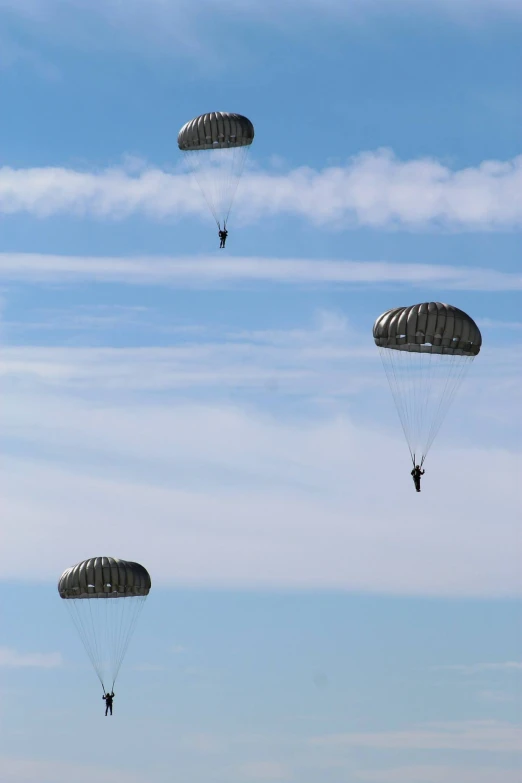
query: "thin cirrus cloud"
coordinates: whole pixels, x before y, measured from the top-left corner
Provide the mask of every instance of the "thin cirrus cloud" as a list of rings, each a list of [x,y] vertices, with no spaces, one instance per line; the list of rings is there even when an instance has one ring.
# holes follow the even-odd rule
[[[520,770],[519,766],[509,768],[504,766],[490,765],[473,766],[453,765],[435,763],[433,764],[413,765],[371,770],[359,770],[355,779],[363,783],[501,783],[520,783]]]
[[[349,733],[318,737],[311,740],[314,745],[349,748],[354,747],[375,748],[393,750],[440,750],[479,751],[495,753],[516,753],[522,751],[522,725],[491,720],[489,721],[467,721],[450,723],[430,724],[409,730],[367,733]]]
[[[285,285],[366,285],[379,286],[402,285],[420,287],[430,284],[454,290],[483,291],[510,291],[522,289],[522,275],[493,269],[454,266],[445,264],[414,264],[377,261],[351,261],[323,259],[313,260],[307,259],[250,257],[227,257],[219,260],[214,256],[147,257],[98,257],[13,253],[0,253],[0,281],[34,283],[76,283],[91,282],[136,285],[171,285],[176,287],[199,288],[231,287],[243,284],[259,283]]]
[[[485,672],[522,672],[522,661],[507,661],[505,662],[495,662],[471,664],[460,664],[448,665],[436,667],[439,670],[447,670],[459,672],[470,675]]]
[[[94,780],[98,783],[142,783],[143,777],[134,774],[128,770],[119,770],[111,765],[95,766],[88,764],[84,765],[55,760],[6,757],[2,756],[0,760],[0,772],[2,783],[63,783],[69,783],[73,780],[77,783],[90,783]]]
[[[368,324],[368,333],[343,327],[338,329],[321,326],[308,330],[274,330],[206,335],[203,341],[184,340],[172,346],[5,346],[2,351],[0,371],[7,395],[9,389],[17,398],[22,390],[89,390],[98,397],[117,395],[131,396],[143,392],[206,390],[211,394],[228,389],[237,393],[257,390],[265,396],[267,405],[276,392],[280,400],[285,393],[309,401],[319,394],[323,401],[349,399],[386,385]],[[485,349],[480,362],[474,366],[470,383],[488,394],[489,405],[496,399],[513,424],[516,420],[516,403],[520,374],[520,346],[516,344]],[[480,397],[473,400],[472,411],[484,404]],[[3,414],[9,409],[6,402]]]
[[[5,647],[0,647],[0,667],[9,668],[42,668],[46,669],[60,667],[63,663],[62,658],[60,653],[21,653],[11,648]]]
[[[59,0],[0,0],[0,12],[17,21],[28,33],[37,28],[41,36],[64,45],[87,48],[97,44],[97,48],[108,46],[111,40],[115,47],[141,53],[162,51],[173,57],[186,56],[207,60],[217,49],[223,59],[223,51],[216,46],[214,31],[217,27],[225,33],[251,23],[273,29],[274,24],[280,32],[294,35],[317,20],[328,26],[372,18],[386,12],[395,14],[440,13],[460,23],[473,24],[492,13],[517,19],[522,11],[519,0],[425,0],[421,5],[415,0],[326,0],[224,0],[217,4],[211,0],[201,0],[196,4],[186,0],[129,0],[123,5],[116,0],[69,0],[65,5]],[[231,43],[237,50],[237,42],[230,36]]]
[[[40,393],[33,418],[28,418],[29,398],[8,401],[6,441],[15,445],[14,456],[5,455],[1,477],[6,540],[0,556],[3,578],[21,577],[52,579],[82,549],[125,547],[149,565],[159,582],[197,585],[340,589],[399,594],[500,596],[520,593],[517,553],[517,465],[513,454],[501,449],[438,449],[433,476],[453,476],[465,464],[471,475],[482,476],[470,495],[452,482],[437,481],[423,510],[423,527],[420,535],[406,458],[401,460],[402,441],[342,416],[305,425],[228,406],[192,405],[123,405],[120,398],[113,406],[93,406],[76,398],[50,400]],[[19,560],[21,542],[35,537],[43,526],[50,532],[39,548]],[[380,479],[380,493],[374,493],[375,454],[389,466]],[[295,536],[301,536],[303,543],[296,557]],[[73,513],[78,524],[71,533],[70,520]],[[25,442],[34,446],[23,459]],[[492,513],[499,519],[494,529],[490,525]],[[469,538],[478,542],[470,551]]]
[[[522,224],[522,155],[507,161],[484,161],[478,166],[455,170],[431,157],[402,162],[388,149],[358,154],[342,165],[317,170],[304,166],[283,173],[251,169],[243,178],[236,208],[237,218],[246,223],[255,223],[269,216],[295,216],[321,227],[346,228],[362,226],[382,229],[433,230],[479,231],[516,228]],[[206,209],[203,198],[189,175],[183,171],[171,172],[144,165],[136,171],[136,162],[95,172],[53,167],[21,169],[0,168],[0,212],[7,214],[25,213],[41,218],[67,214],[92,219],[122,220],[139,213],[152,220],[179,219],[188,215],[203,215]]]

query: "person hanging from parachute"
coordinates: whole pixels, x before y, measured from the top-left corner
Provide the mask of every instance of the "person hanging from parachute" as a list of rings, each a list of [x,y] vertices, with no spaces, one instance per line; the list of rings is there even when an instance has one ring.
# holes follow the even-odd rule
[[[115,697],[114,691],[113,690],[110,694],[106,693],[101,697],[105,700],[106,707],[105,712],[105,716],[107,716],[109,710],[110,712],[111,717],[113,713],[113,700]]]
[[[254,138],[254,126],[248,118],[240,114],[225,112],[212,112],[198,116],[184,125],[178,133],[178,147],[184,154],[218,227],[220,243],[220,249],[224,249],[228,234],[227,227],[228,219],[250,147]]]
[[[58,583],[58,591],[68,609],[101,685],[106,707],[105,716],[113,713],[114,686],[139,616],[151,588],[151,578],[146,569],[138,563],[110,557],[96,557],[81,562],[65,570]]]
[[[219,229],[218,235],[220,239],[220,249],[221,249],[225,248],[226,240],[228,235],[228,231],[226,228],[226,224],[223,229]]]
[[[479,328],[470,316],[456,307],[438,302],[427,302],[406,307],[401,307],[390,309],[377,318],[373,327],[373,338],[378,348],[407,442],[413,466],[412,475],[416,491],[420,492],[420,483],[425,459],[453,399],[471,363],[481,350],[482,338]]]
[[[422,470],[420,466],[417,464],[411,472],[413,479],[416,491],[419,492],[421,491],[421,476],[423,476],[426,470]]]

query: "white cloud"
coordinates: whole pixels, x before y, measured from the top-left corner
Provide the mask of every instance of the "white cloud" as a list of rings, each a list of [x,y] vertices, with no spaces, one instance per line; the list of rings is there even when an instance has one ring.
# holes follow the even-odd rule
[[[306,587],[447,595],[511,595],[519,592],[517,454],[505,447],[477,447],[477,422],[493,407],[503,424],[500,440],[512,434],[520,365],[509,354],[485,353],[477,372],[471,406],[460,406],[460,425],[472,416],[468,446],[447,448],[441,438],[432,453],[422,496],[412,491],[407,454],[371,336],[362,336],[338,313],[319,313],[314,328],[214,334],[214,341],[187,343],[167,348],[92,348],[6,347],[2,349],[3,529],[0,570],[4,578],[56,578],[66,565],[105,550],[144,561],[159,582],[170,583],[301,588]],[[389,404],[389,415],[359,416],[357,398],[379,393]],[[271,399],[269,404],[251,403],[246,395],[238,406],[222,393],[244,389]],[[186,389],[208,390],[207,402],[186,402]],[[291,415],[279,405],[291,399]],[[30,551],[22,543],[29,539],[34,543]]]
[[[119,771],[108,765],[96,766],[55,761],[0,757],[0,778],[3,783],[69,783],[73,780],[77,783],[92,783],[93,779],[99,783],[142,783],[143,778],[128,771]]]
[[[198,68],[211,61],[214,69],[233,64],[234,56],[247,53],[237,32],[249,24],[273,33],[299,35],[301,31],[309,32],[311,26],[328,31],[334,25],[345,24],[348,35],[356,23],[385,13],[406,15],[440,13],[459,23],[474,26],[492,17],[506,16],[516,20],[522,13],[520,0],[422,0],[366,0],[219,0],[198,0],[198,4],[185,0],[126,0],[124,6],[117,0],[0,0],[0,12],[22,25],[26,35],[38,32],[40,39],[78,50],[107,49],[164,57],[191,57]],[[216,29],[220,32],[219,43],[226,41],[226,47],[216,44]]]
[[[373,228],[437,229],[468,230],[509,229],[522,225],[522,155],[510,161],[484,161],[478,167],[454,170],[432,158],[402,161],[386,149],[361,154],[350,159],[345,166],[332,167],[317,171],[308,167],[301,167],[285,173],[249,170],[243,177],[235,211],[239,220],[256,222],[268,216],[294,215],[321,226],[340,227],[369,226]],[[187,173],[168,173],[157,168],[145,167],[136,173],[134,165],[110,168],[97,172],[85,172],[62,168],[14,169],[7,167],[0,168],[0,212],[11,214],[23,212],[42,218],[54,215],[67,214],[91,218],[120,220],[136,214],[142,214],[153,220],[178,219],[188,214],[205,214],[204,199]]]
[[[304,286],[322,284],[326,286],[360,285],[371,284],[375,287],[406,286],[415,288],[436,285],[450,290],[509,291],[522,289],[522,275],[485,268],[452,266],[445,264],[366,262],[323,259],[313,260],[307,259],[248,257],[234,257],[218,258],[214,256],[148,257],[132,258],[116,257],[62,256],[42,254],[0,253],[0,281],[17,281],[29,283],[80,283],[88,281],[102,283],[116,282],[128,285],[169,285],[180,288],[206,288],[231,287],[253,282]],[[495,327],[496,323],[483,318],[483,325]],[[77,322],[81,315],[79,311],[76,316]]]
[[[214,734],[199,732],[200,733],[186,734],[181,737],[179,743],[180,750],[187,750],[198,754],[209,755],[221,754],[227,751],[227,747],[228,743],[221,737]]]
[[[42,459],[4,456],[1,480],[4,518],[0,568],[3,578],[55,579],[65,566],[102,551],[145,562],[156,583],[358,590],[400,594],[508,596],[520,591],[517,507],[519,500],[516,456],[500,450],[439,449],[434,453],[421,498],[412,491],[404,443],[381,433],[355,425],[344,415],[317,421],[286,421],[228,407],[169,405],[159,409],[127,406],[101,409],[71,402],[51,409],[42,398],[35,409],[41,422],[26,428],[33,452]],[[376,454],[387,469],[375,471]],[[460,474],[466,468],[460,482],[443,480]],[[473,484],[472,493],[463,489],[467,480]],[[31,551],[22,545],[31,539]]]
[[[287,764],[283,764],[279,762],[263,761],[248,762],[239,766],[236,773],[239,779],[243,780],[260,781],[288,781],[292,776],[290,768]]]
[[[481,765],[477,766],[461,765],[457,766],[438,764],[430,765],[414,765],[383,769],[357,771],[357,780],[372,783],[520,783],[520,767],[510,768],[498,766]]]
[[[483,327],[495,329],[512,330],[517,330],[522,329],[522,321],[505,321],[493,319],[486,318],[482,318],[477,321],[479,327]]]
[[[422,728],[400,731],[365,733],[350,733],[318,737],[312,740],[313,744],[321,746],[350,748],[359,747],[395,750],[436,750],[477,751],[497,753],[522,753],[522,726],[494,721],[465,721],[452,723],[428,724]]]
[[[11,668],[55,668],[61,666],[63,663],[60,653],[21,653],[11,648],[4,647],[0,647],[0,667]]]
[[[478,693],[479,700],[490,703],[501,704],[499,703],[515,702],[515,697],[514,692],[510,692],[498,690],[483,690]]]
[[[435,667],[440,670],[447,670],[460,672],[464,674],[473,674],[492,671],[495,672],[522,672],[522,662],[516,661],[509,661],[505,662],[495,662],[471,664],[458,664]]]

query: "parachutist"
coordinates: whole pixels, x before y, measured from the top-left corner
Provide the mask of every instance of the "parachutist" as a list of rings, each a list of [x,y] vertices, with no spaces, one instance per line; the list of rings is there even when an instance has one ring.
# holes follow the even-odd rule
[[[222,229],[220,229],[218,233],[220,240],[220,249],[225,247],[226,241],[228,234],[228,232],[226,228]]]
[[[111,717],[113,713],[113,700],[115,696],[114,692],[109,693],[111,694],[105,693],[102,697],[105,701],[106,705],[105,716],[107,716],[109,710],[110,712]]]
[[[411,472],[417,493],[421,491],[420,483],[421,481],[421,476],[425,474],[425,470],[421,470],[420,466],[417,464]]]
[[[382,314],[374,323],[373,336],[379,351],[397,409],[417,477],[412,473],[418,491],[422,468],[429,450],[469,365],[480,352],[482,341],[480,330],[471,317],[457,307],[439,302],[425,302],[405,307],[395,307]]]

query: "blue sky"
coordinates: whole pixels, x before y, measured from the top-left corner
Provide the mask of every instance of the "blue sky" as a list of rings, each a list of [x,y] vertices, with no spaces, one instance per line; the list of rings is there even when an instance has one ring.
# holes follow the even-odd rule
[[[520,228],[522,224],[519,75],[522,4],[517,0],[300,0],[199,0],[0,0],[0,299],[2,472],[0,690],[0,777],[4,783],[182,781],[226,783],[516,783],[522,753],[520,599]],[[448,301],[474,316],[485,343],[430,453],[421,496],[412,491],[408,452],[370,331],[375,318],[390,307],[429,300]],[[64,567],[100,553],[141,561],[152,573],[153,587],[118,682],[114,719],[106,726],[96,679],[54,587]],[[252,119],[257,133],[232,215],[227,250],[218,251],[215,225],[177,150],[177,131],[191,117],[209,110],[239,111]]]

